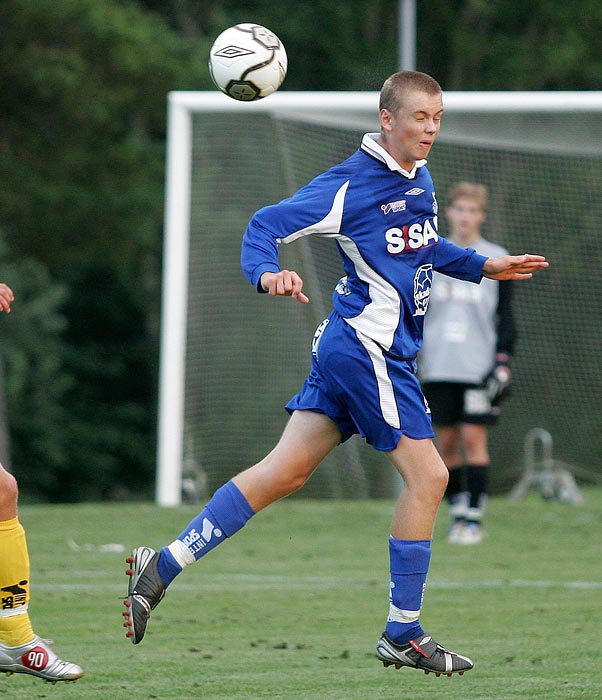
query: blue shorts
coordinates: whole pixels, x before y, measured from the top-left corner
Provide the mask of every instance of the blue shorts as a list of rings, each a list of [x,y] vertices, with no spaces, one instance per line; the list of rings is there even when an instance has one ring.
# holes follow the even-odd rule
[[[286,411],[307,410],[325,414],[339,426],[343,441],[357,433],[379,451],[393,451],[403,434],[416,440],[434,437],[430,412],[417,377],[416,360],[392,357],[377,344],[348,325],[337,313],[333,312],[317,329],[312,342],[312,368],[300,391],[285,405]]]

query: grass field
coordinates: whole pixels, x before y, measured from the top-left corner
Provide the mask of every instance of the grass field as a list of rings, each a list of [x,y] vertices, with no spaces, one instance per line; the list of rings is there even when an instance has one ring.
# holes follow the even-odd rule
[[[390,698],[464,700],[598,700],[602,695],[602,489],[588,489],[583,507],[543,501],[536,493],[519,503],[494,497],[489,506],[487,543],[468,548],[446,545],[444,512],[439,519],[422,619],[425,628],[441,642],[473,658],[476,668],[462,677],[437,677],[408,669],[384,668],[373,656],[373,647],[383,627],[388,604],[388,529],[393,503],[386,501],[284,501],[259,514],[241,533],[178,577],[153,615],[145,641],[137,647],[125,639],[121,613],[126,584],[124,556],[138,543],[158,547],[171,540],[197,511],[196,507],[165,511],[148,504],[124,504],[21,507],[21,519],[27,531],[32,562],[33,597],[30,611],[39,635],[54,639],[54,647],[61,657],[81,663],[87,674],[78,683],[53,685],[25,676],[0,677],[0,700],[56,698],[91,700],[127,700],[214,698],[218,700],[365,700]]]

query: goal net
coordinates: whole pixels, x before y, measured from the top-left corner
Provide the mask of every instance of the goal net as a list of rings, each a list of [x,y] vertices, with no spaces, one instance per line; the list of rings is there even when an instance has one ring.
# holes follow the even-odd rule
[[[281,264],[302,274],[310,305],[256,294],[240,270],[240,242],[248,220],[257,209],[288,196],[316,175],[356,151],[363,133],[378,130],[378,93],[278,93],[256,103],[238,103],[218,93],[173,92],[169,96],[169,108],[158,452],[156,501],[164,506],[180,503],[183,483],[203,500],[236,473],[264,456],[278,440],[288,416],[282,407],[299,388],[310,366],[309,345],[315,328],[330,311],[332,289],[343,272],[333,241],[306,239],[280,249]],[[515,311],[519,336],[513,366],[513,394],[504,403],[500,425],[491,431],[493,489],[504,492],[516,481],[523,467],[525,437],[532,428],[544,428],[553,438],[554,456],[574,466],[581,477],[595,479],[602,469],[602,434],[600,422],[602,335],[599,227],[602,215],[602,93],[444,93],[445,113],[442,130],[428,160],[442,211],[448,189],[460,179],[484,183],[490,191],[490,206],[484,234],[515,253],[543,253],[551,262],[550,271],[515,289]],[[299,494],[309,497],[391,497],[401,485],[387,459],[355,437],[333,451]],[[445,236],[447,224],[441,216],[440,230]]]

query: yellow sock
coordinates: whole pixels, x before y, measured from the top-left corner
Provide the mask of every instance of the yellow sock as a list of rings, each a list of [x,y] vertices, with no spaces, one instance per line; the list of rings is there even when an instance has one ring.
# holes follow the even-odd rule
[[[0,522],[0,643],[9,646],[16,646],[32,641],[34,634],[28,614],[30,575],[30,567],[28,551],[24,530],[17,517],[10,520]]]

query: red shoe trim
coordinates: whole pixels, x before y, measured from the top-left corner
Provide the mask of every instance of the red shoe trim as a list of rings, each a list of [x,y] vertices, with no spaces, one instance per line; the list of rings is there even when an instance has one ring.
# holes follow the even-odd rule
[[[428,659],[429,657],[428,655],[421,646],[414,641],[416,640],[409,640],[409,643],[413,648],[416,651],[426,658]]]

